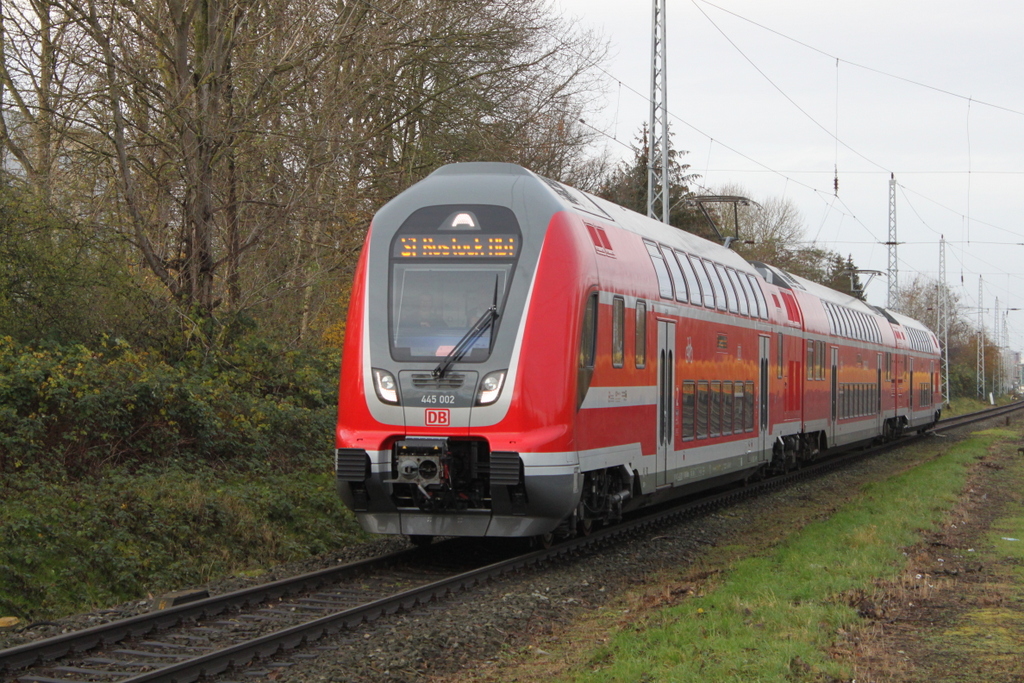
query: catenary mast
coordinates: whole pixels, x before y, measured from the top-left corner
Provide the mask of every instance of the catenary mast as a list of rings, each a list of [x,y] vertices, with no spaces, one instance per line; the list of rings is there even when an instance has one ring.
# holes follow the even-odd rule
[[[887,245],[888,249],[888,287],[887,308],[893,309],[897,306],[898,298],[898,268],[897,245],[896,210],[896,182],[892,173],[889,185],[889,232]]]
[[[669,196],[667,99],[666,54],[666,0],[653,0],[652,23],[651,81],[649,140],[648,149],[648,195],[647,216],[658,219],[657,211],[660,207],[662,221],[668,225],[670,204]]]
[[[939,313],[939,332],[941,336],[942,351],[940,363],[941,369],[942,395],[946,404],[950,401],[949,385],[949,346],[948,342],[949,322],[949,303],[947,295],[946,274],[945,240],[943,234],[940,239],[939,282],[937,296],[937,306]]]

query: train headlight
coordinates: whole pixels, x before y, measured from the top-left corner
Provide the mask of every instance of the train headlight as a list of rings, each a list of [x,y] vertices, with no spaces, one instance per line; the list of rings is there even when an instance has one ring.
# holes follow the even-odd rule
[[[502,370],[489,373],[482,379],[480,383],[476,401],[477,405],[488,405],[493,403],[499,398],[505,379],[507,370]]]
[[[382,402],[394,405],[399,403],[397,383],[393,374],[385,370],[373,368],[372,371],[373,380],[375,391],[378,397]]]

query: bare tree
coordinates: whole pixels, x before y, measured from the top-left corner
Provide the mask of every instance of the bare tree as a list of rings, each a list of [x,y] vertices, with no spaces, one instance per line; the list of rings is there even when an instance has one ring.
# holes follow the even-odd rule
[[[304,338],[331,297],[325,283],[343,277],[352,264],[374,209],[444,162],[485,159],[517,161],[556,178],[586,177],[589,132],[578,122],[600,91],[592,66],[604,57],[605,44],[552,17],[544,0],[340,0],[328,4],[296,0],[16,0],[4,4],[0,33],[5,55],[0,64],[0,141],[21,174],[38,187],[59,197],[65,210],[100,235],[119,234],[139,265],[138,284],[153,296],[167,293],[189,325],[240,310],[274,319]]]
[[[15,0],[3,3],[0,12],[0,147],[15,160],[16,169],[8,164],[5,169],[24,179],[44,202],[48,202],[54,188],[62,183],[61,174],[68,170],[59,168],[58,160],[74,145],[74,119],[80,114],[82,82],[77,74],[71,56],[82,38],[59,3],[53,0]]]

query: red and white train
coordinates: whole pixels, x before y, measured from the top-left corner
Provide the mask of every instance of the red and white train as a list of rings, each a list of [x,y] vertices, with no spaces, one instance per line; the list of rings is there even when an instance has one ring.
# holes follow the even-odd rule
[[[749,263],[731,250],[515,166],[501,163],[466,163],[443,167],[387,204],[375,216],[359,262],[352,292],[341,369],[336,458],[337,490],[366,530],[427,540],[436,535],[531,537],[586,532],[594,522],[612,521],[631,508],[809,461],[828,448],[893,436],[932,425],[940,416],[939,348],[936,336],[920,323],[760,263]]]

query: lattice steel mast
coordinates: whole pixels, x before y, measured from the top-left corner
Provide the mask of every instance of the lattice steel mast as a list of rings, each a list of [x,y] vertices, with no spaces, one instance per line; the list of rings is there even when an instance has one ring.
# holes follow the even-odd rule
[[[658,218],[657,212],[660,207],[662,221],[668,225],[670,204],[669,193],[669,174],[667,89],[666,22],[666,0],[653,0],[652,25],[651,82],[649,140],[648,149],[648,195],[647,215],[652,218]]]
[[[977,347],[977,387],[978,395],[981,400],[985,400],[985,355],[984,351],[985,339],[984,328],[983,290],[983,278],[979,276],[978,314]]]
[[[939,313],[939,332],[941,336],[942,352],[941,358],[942,392],[944,402],[948,403],[950,399],[949,386],[949,346],[948,342],[949,322],[949,302],[947,297],[945,243],[943,234],[940,239],[939,278],[937,297],[937,306]]]
[[[995,300],[993,317],[994,323],[994,347],[996,351],[995,366],[993,369],[993,375],[992,390],[996,396],[1001,395],[1001,329],[999,299],[997,296]]]
[[[1003,311],[1002,330],[1001,337],[1005,348],[1005,355],[1001,355],[1001,369],[1004,394],[1009,392],[1014,388],[1010,382],[1010,366],[1014,359],[1014,355],[1010,348],[1008,321],[1008,312],[1013,309],[1008,309]]]
[[[889,185],[889,220],[888,253],[888,293],[887,308],[891,309],[895,308],[898,300],[898,268],[897,245],[896,210],[896,182],[892,173]]]

